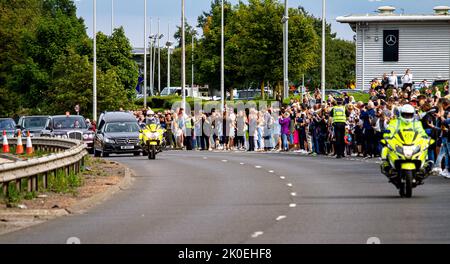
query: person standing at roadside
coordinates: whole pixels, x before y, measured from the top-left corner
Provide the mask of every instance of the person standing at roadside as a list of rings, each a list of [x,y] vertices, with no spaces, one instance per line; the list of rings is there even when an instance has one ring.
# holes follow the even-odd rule
[[[344,157],[345,147],[345,129],[347,118],[347,113],[345,106],[343,106],[343,99],[339,98],[337,100],[337,106],[333,107],[330,113],[330,117],[334,118],[333,119],[333,122],[335,139],[336,143],[335,144],[335,148],[336,158],[340,159],[340,158]]]
[[[398,87],[398,80],[397,76],[394,71],[392,71],[390,76],[388,78],[388,88],[393,88],[397,89]]]
[[[403,87],[402,90],[405,91],[407,87],[408,87],[412,88],[413,80],[413,76],[410,70],[411,69],[407,69],[403,77],[401,78],[403,83]]]
[[[290,125],[290,115],[288,112],[284,112],[282,116],[279,117],[279,123],[281,126],[282,146],[282,150],[285,151],[289,151],[289,145]]]

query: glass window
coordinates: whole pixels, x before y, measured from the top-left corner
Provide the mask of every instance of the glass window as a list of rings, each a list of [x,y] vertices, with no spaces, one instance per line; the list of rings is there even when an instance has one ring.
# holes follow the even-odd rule
[[[61,117],[55,118],[53,119],[53,123],[54,129],[84,129],[88,128],[83,117],[79,116],[75,116],[73,117]]]
[[[0,120],[0,129],[15,129],[15,124],[13,120],[7,119],[5,120]]]
[[[140,129],[137,123],[133,122],[118,122],[116,123],[110,123],[106,124],[105,129],[104,131],[107,133],[128,133],[139,132]]]

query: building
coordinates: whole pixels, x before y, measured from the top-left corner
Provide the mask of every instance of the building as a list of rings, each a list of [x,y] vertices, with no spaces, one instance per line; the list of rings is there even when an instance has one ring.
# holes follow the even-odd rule
[[[355,38],[356,44],[356,62],[357,88],[369,89],[369,85],[372,79],[382,77],[384,73],[395,71],[398,75],[402,76],[407,68],[412,70],[414,82],[418,83],[424,80],[432,81],[436,79],[450,79],[450,7],[444,6],[434,7],[434,14],[422,15],[409,15],[396,13],[394,7],[384,6],[378,9],[378,13],[374,14],[341,16],[336,19],[341,23],[348,23],[356,34]]]

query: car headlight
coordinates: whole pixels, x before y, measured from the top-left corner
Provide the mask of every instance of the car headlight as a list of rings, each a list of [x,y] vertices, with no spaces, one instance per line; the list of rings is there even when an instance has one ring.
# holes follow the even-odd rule
[[[112,139],[110,139],[106,137],[104,138],[105,142],[106,143],[114,143],[116,142]]]
[[[86,134],[83,134],[83,139],[86,140],[90,137]]]
[[[89,134],[88,137],[89,139],[93,139],[94,138],[94,134]]]

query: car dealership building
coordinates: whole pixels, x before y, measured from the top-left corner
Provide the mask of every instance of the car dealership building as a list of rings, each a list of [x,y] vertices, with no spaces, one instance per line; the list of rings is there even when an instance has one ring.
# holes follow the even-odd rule
[[[450,7],[440,6],[434,8],[434,14],[422,15],[409,15],[396,13],[394,7],[384,6],[379,8],[377,14],[353,15],[337,17],[337,22],[348,23],[356,34],[355,38],[356,44],[356,84],[358,89],[369,89],[370,81],[375,78],[380,78],[385,74],[394,71],[400,76],[409,68],[413,72],[415,82],[420,82],[425,79],[431,81],[438,79],[450,79]]]

